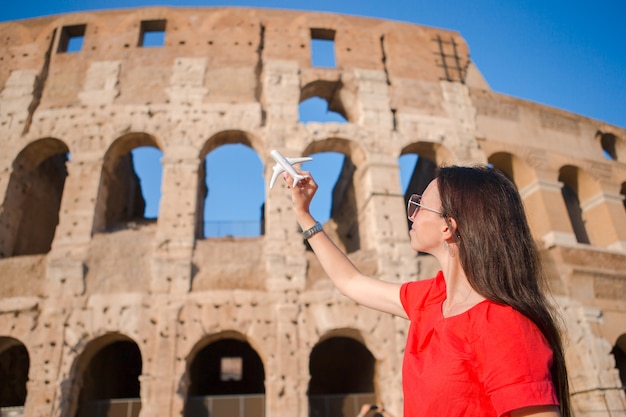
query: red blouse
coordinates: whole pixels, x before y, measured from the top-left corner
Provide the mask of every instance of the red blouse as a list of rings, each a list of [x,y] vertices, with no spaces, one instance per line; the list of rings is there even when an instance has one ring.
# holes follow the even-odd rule
[[[482,302],[462,314],[446,318],[442,315],[442,304],[446,297],[446,287],[441,270],[434,279],[402,284],[400,295],[403,306],[411,322],[404,356],[403,371],[404,417],[487,417],[508,416],[510,411],[529,406],[559,404],[551,378],[552,351],[539,329],[526,317],[509,306],[498,304],[488,300]]]

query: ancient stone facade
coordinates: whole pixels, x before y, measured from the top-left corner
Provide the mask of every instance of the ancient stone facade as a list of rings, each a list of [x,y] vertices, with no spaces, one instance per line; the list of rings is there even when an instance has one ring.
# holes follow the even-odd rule
[[[346,155],[332,218],[324,227],[364,271],[385,280],[406,281],[431,277],[437,270],[432,258],[414,255],[409,248],[403,191],[400,187],[398,157],[412,153],[420,155],[411,187],[418,192],[436,164],[492,163],[513,178],[524,199],[533,231],[541,246],[556,301],[564,317],[573,403],[576,417],[626,416],[623,386],[626,340],[626,130],[588,118],[494,93],[470,60],[467,45],[458,33],[403,23],[318,13],[228,8],[185,9],[157,8],[78,13],[0,24],[0,406],[31,416],[87,416],[99,400],[112,416],[119,405],[139,416],[208,415],[191,397],[209,402],[226,393],[246,405],[246,414],[273,417],[317,416],[321,407],[340,402],[346,416],[353,415],[355,401],[378,398],[397,416],[402,415],[401,366],[407,322],[361,308],[337,293],[298,234],[287,191],[266,189],[262,235],[251,238],[204,238],[201,233],[205,156],[224,144],[242,143],[255,150],[265,167],[265,185],[272,171],[271,148],[293,157],[331,150]],[[129,152],[139,146],[154,146],[162,151],[162,195],[157,221],[144,220]],[[347,123],[299,123],[298,104],[309,97],[322,97]],[[332,41],[337,65],[329,68],[311,65],[311,38]],[[165,33],[163,46],[147,49],[143,36],[153,32]],[[83,41],[79,51],[70,50],[74,40]]]

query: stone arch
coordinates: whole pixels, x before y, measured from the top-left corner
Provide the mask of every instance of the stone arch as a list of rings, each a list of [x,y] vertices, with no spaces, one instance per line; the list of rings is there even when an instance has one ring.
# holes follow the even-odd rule
[[[401,150],[400,155],[404,155],[413,154],[417,155],[417,160],[409,181],[404,197],[405,208],[411,194],[422,194],[428,185],[435,177],[437,167],[442,165],[447,161],[451,159],[451,154],[443,145],[427,142],[417,142],[408,145]],[[412,227],[410,222],[407,218],[408,228]]]
[[[514,155],[507,152],[497,152],[488,157],[488,163],[501,170],[516,186],[520,190],[537,180],[534,170],[522,159]]]
[[[195,234],[197,238],[204,238],[204,220],[205,202],[209,191],[205,180],[207,175],[206,164],[206,158],[208,154],[222,146],[227,145],[243,145],[252,149],[258,156],[264,154],[264,150],[261,140],[255,136],[247,132],[240,130],[225,130],[213,134],[203,145],[199,153],[201,163],[198,170],[198,184],[196,218]],[[264,234],[265,224],[265,205],[263,201],[259,210],[260,234]],[[263,170],[261,170],[261,184],[264,184]],[[236,167],[236,160],[233,169],[240,169],[244,167]],[[260,158],[262,167],[262,159]]]
[[[122,226],[125,222],[142,220],[144,216],[145,204],[141,191],[140,181],[134,169],[131,151],[138,147],[147,146],[154,147],[162,151],[164,149],[155,136],[142,132],[132,132],[121,136],[115,140],[104,155],[94,220],[93,232],[111,231],[115,228]]]
[[[358,119],[357,108],[355,101],[356,97],[346,89],[340,78],[336,80],[314,80],[304,85],[301,90],[299,102],[301,103],[313,97],[318,97],[326,101],[329,110],[337,113],[344,117],[347,121],[353,122]]]
[[[47,253],[50,249],[59,220],[59,212],[67,171],[66,165],[69,149],[65,143],[56,138],[44,138],[32,142],[21,151],[14,160],[5,198],[0,211],[0,258],[11,256],[39,254]]]
[[[438,143],[422,141],[407,144],[400,152],[401,155],[409,153],[413,153],[426,158],[434,162],[437,166],[441,166],[449,164],[454,159],[451,151],[443,145]]]
[[[593,244],[592,233],[592,228],[602,219],[594,219],[589,215],[587,210],[589,205],[593,203],[594,198],[601,192],[601,188],[595,179],[578,167],[571,165],[565,165],[559,171],[559,181],[563,183],[562,194],[568,212],[572,227],[578,243],[589,244]]]
[[[602,149],[604,153],[607,158],[613,160],[617,160],[617,149],[616,136],[610,133],[607,133],[599,131],[596,134],[596,138],[599,142]]]
[[[488,163],[502,171],[515,185],[518,190],[523,201],[525,212],[530,227],[533,234],[538,237],[542,235],[549,227],[548,225],[550,216],[559,217],[563,217],[552,214],[551,208],[551,204],[546,202],[553,196],[559,204],[562,198],[558,193],[562,192],[559,184],[553,184],[554,189],[559,190],[554,192],[549,191],[548,182],[540,180],[534,167],[530,164],[526,160],[508,152],[497,152],[488,157]],[[564,205],[562,213],[566,211]]]
[[[345,157],[341,172],[332,193],[331,217],[326,228],[327,232],[333,233],[336,241],[347,253],[352,253],[361,249],[361,225],[359,221],[359,210],[363,205],[363,194],[358,191],[366,188],[359,182],[364,180],[355,175],[358,169],[366,164],[366,156],[364,151],[356,142],[341,138],[329,138],[311,143],[304,151],[303,155],[307,156],[322,152],[336,152],[344,155]]]
[[[620,336],[617,340],[613,348],[611,353],[613,354],[615,360],[615,364],[618,371],[622,386],[626,394],[626,333]]]
[[[142,357],[140,349],[133,339],[120,333],[109,333],[92,340],[86,344],[82,353],[76,358],[71,371],[71,394],[68,398],[67,407],[64,411],[63,416],[89,417],[96,415],[106,415],[107,411],[113,408],[125,415],[136,415],[141,408],[140,391],[140,377],[142,373]]]
[[[619,192],[622,197],[623,201],[624,208],[626,211],[626,181],[625,181],[621,183],[620,190]]]
[[[265,409],[265,373],[263,361],[257,352],[241,333],[233,331],[225,331],[205,337],[195,346],[187,357],[185,389],[186,399],[184,416],[211,416],[216,408],[227,410],[232,415],[244,415],[243,411],[247,409]],[[229,399],[222,398],[229,395]]]
[[[25,403],[27,394],[27,384],[30,365],[30,360],[28,352],[23,343],[18,340],[11,337],[0,337],[0,410],[5,407],[23,407]]]
[[[625,138],[620,136],[614,129],[609,128],[607,129],[597,130],[595,137],[599,144],[605,157],[608,159],[616,161],[623,161],[626,154],[626,142]]]
[[[360,405],[364,403],[372,403],[376,402],[375,372],[376,364],[375,358],[365,345],[361,334],[353,329],[336,329],[324,335],[312,349],[310,355],[309,366],[310,378],[307,393],[309,401],[309,416],[313,417],[331,415],[349,417],[358,414]]]

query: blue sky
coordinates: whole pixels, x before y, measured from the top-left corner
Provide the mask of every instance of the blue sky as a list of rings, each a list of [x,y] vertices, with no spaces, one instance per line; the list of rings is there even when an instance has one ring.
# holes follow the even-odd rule
[[[153,0],[82,0],[48,1],[35,0],[27,2],[6,2],[0,10],[0,21],[14,20],[77,11],[149,6],[158,5],[200,7],[233,6],[312,10],[403,21],[458,31],[469,44],[471,57],[493,90],[505,94],[562,109],[626,128],[626,3],[622,0],[601,0],[592,2],[579,0],[398,0],[374,1],[358,0],[279,1],[190,1],[180,2]],[[318,159],[304,166],[313,172],[322,165]],[[160,178],[153,178],[158,190]],[[213,194],[218,193],[217,186],[213,186]],[[216,219],[225,214],[215,213]],[[262,170],[259,160],[258,170]]]

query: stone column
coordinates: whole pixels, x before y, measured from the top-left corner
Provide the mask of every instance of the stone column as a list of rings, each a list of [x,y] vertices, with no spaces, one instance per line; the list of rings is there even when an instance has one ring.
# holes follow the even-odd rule
[[[58,335],[62,330],[65,314],[61,309],[54,307],[49,308],[43,308],[36,319],[36,325],[32,328],[35,336],[33,343],[29,348],[29,358],[30,362],[29,379],[27,386],[28,393],[25,408],[25,416],[50,416],[59,417],[63,412],[62,407],[68,405],[67,400],[61,387],[63,381],[59,371],[63,353],[64,344],[59,340]]]
[[[263,106],[266,112],[266,125],[273,126],[283,125],[288,126],[298,123],[298,106],[300,98],[300,90],[299,69],[297,61],[273,60],[269,60],[264,63],[263,69],[262,80],[263,89],[262,100]]]
[[[597,328],[601,323],[602,311],[596,308],[586,307],[570,299],[563,298],[558,300],[559,304],[564,310],[567,329],[566,358],[570,383],[570,392],[573,411],[577,417],[609,416],[616,417],[626,417],[626,402],[620,380],[611,353],[611,344],[605,339],[597,336]]]
[[[68,176],[64,186],[63,195],[59,212],[59,222],[57,226],[51,250],[47,258],[46,280],[48,288],[47,292],[50,297],[57,298],[67,294],[80,295],[85,292],[85,284],[84,280],[85,268],[83,261],[85,257],[85,251],[91,239],[97,217],[96,212],[102,167],[102,155],[95,153],[81,153],[72,154],[71,161],[67,162]]]
[[[303,400],[306,396],[307,383],[304,383],[304,390],[300,377],[299,366],[300,360],[299,349],[300,343],[297,330],[298,306],[289,304],[282,304],[275,307],[276,326],[277,332],[275,351],[266,366],[266,416],[271,417],[286,417],[307,416],[307,408],[302,406]]]
[[[39,74],[36,70],[13,70],[6,81],[4,87],[0,92],[0,100],[2,104],[0,108],[0,121],[3,127],[4,132],[8,131],[18,133],[22,132],[29,116],[28,109],[33,99],[37,78]]]
[[[357,113],[359,117],[355,122],[363,126],[371,126],[389,133],[394,129],[394,122],[389,93],[389,86],[387,78],[384,71],[364,70],[355,70],[353,75],[357,82],[358,86],[354,100],[355,104],[359,106]],[[340,92],[346,105],[351,104],[349,100],[342,96],[351,94],[342,90]]]
[[[177,317],[181,307],[176,304],[170,305],[165,298],[155,297],[152,301],[149,320],[154,324],[153,333],[150,337],[151,347],[150,351],[145,353],[143,360],[142,374],[140,378],[140,394],[142,407],[139,417],[149,417],[182,415],[182,405],[180,401],[176,402],[177,386],[175,374],[176,362]]]
[[[626,214],[623,203],[623,197],[618,194],[610,193],[605,191],[594,196],[581,203],[581,207],[585,221],[590,240],[594,245],[622,251],[626,251]]]
[[[519,190],[525,206],[531,229],[534,235],[541,239],[547,248],[557,245],[565,245],[569,246],[576,245],[577,243],[561,191],[563,184],[560,182],[539,178],[529,184],[525,187]]]
[[[376,251],[376,258],[379,262],[379,272],[384,279],[409,281],[417,278],[417,268],[413,261],[418,261],[415,252],[410,248],[408,236],[408,223],[403,195],[400,189],[399,166],[390,156],[372,153],[367,165],[358,167],[359,176],[355,180],[356,193],[358,200],[359,231],[361,238],[361,250],[371,249]]]
[[[192,269],[191,265],[195,236],[197,197],[199,168],[201,162],[194,148],[185,146],[177,146],[168,149],[162,161],[163,171],[162,193],[152,261],[152,269],[153,273],[151,289],[156,293],[184,294],[190,290]]]
[[[301,290],[305,288],[306,272],[307,261],[305,255],[305,246],[299,233],[298,226],[292,211],[291,194],[288,190],[283,189],[283,180],[279,177],[272,191],[266,183],[265,219],[264,256],[266,264],[267,278],[266,285],[269,292],[278,292],[292,289]],[[265,163],[265,178],[271,178],[271,174],[274,164],[273,159],[268,157]],[[286,151],[289,156],[299,155],[299,151]]]

